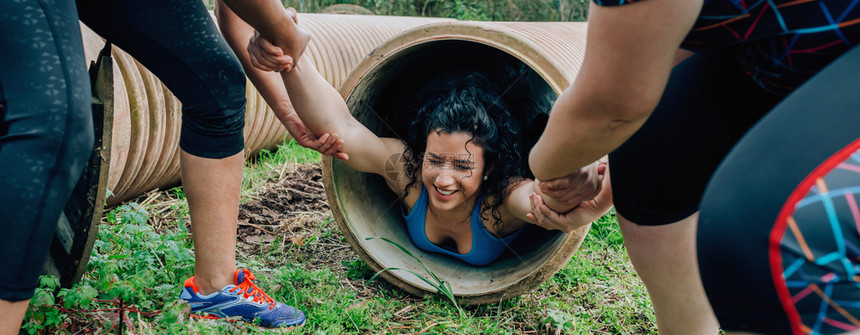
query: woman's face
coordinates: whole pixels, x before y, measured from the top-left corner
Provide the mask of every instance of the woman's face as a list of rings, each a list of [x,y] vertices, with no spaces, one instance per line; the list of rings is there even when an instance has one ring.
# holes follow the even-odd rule
[[[457,132],[449,134],[431,131],[427,139],[427,145],[422,164],[422,176],[423,182],[428,191],[430,205],[435,209],[442,210],[450,210],[474,204],[483,176],[484,167],[483,148],[470,140],[472,135],[467,133]]]

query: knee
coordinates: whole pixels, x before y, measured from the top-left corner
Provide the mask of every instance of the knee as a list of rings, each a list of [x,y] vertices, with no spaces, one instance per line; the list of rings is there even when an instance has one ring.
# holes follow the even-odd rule
[[[223,52],[211,59],[211,69],[216,70],[211,73],[205,74],[212,77],[207,81],[211,84],[210,89],[213,93],[218,104],[222,108],[229,108],[237,105],[244,104],[245,98],[246,76],[239,60],[228,48],[227,52]]]
[[[247,79],[243,69],[239,61],[236,57],[222,57],[217,67],[219,70],[216,74],[219,85],[212,90],[217,92],[215,95],[220,108],[228,109],[240,106],[244,106],[246,98],[246,87]]]
[[[183,150],[197,156],[209,158],[224,158],[237,153],[244,149],[244,137],[243,133],[245,117],[245,92],[246,78],[238,60],[233,57],[227,57],[220,62],[219,70],[212,74],[208,81],[211,98],[196,104],[184,104],[183,109],[183,121],[180,145]]]

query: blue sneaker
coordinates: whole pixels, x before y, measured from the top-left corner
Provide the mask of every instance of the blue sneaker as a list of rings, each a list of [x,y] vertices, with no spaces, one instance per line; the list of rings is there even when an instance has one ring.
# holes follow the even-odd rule
[[[180,298],[186,301],[191,307],[191,316],[196,318],[213,319],[221,319],[231,317],[240,316],[244,321],[252,323],[259,319],[259,325],[267,328],[290,329],[302,326],[306,320],[303,311],[276,301],[267,295],[253,283],[254,276],[248,269],[236,270],[234,278],[236,284],[227,286],[217,292],[207,295],[200,295],[193,276],[185,281],[183,290]]]

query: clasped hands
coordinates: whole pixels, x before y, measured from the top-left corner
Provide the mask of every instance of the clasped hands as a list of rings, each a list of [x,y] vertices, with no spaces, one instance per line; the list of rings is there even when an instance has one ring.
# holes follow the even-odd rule
[[[324,155],[343,160],[349,159],[347,154],[341,151],[343,141],[335,134],[325,133],[319,136],[315,134],[305,125],[292,108],[292,106],[287,107],[291,109],[282,120],[288,131],[299,145],[319,152]],[[263,71],[274,72],[291,71],[296,60],[293,56],[286,53],[282,49],[260,35],[258,31],[254,30],[247,47],[252,65]],[[288,16],[298,25],[298,19],[297,12],[291,7],[285,10]]]
[[[608,163],[597,161],[591,164],[565,176],[545,181],[535,180],[534,192],[530,196],[532,212],[527,215],[535,224],[549,230],[560,230],[567,233],[588,224],[608,211],[612,204],[612,199]]]
[[[293,67],[304,50],[295,50],[298,56],[294,59],[293,55],[287,54],[283,49],[260,35],[259,31],[255,30],[249,41],[247,48],[253,66],[261,70],[266,71],[278,72],[285,71],[289,72]],[[290,7],[285,10],[287,15],[298,25],[298,15],[294,8]]]

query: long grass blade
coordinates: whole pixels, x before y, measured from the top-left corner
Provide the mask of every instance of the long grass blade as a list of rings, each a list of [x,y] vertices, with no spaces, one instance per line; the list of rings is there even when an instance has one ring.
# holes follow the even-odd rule
[[[367,282],[370,282],[383,272],[396,270],[405,271],[411,273],[429,285],[437,290],[436,294],[441,294],[448,298],[451,302],[458,310],[461,315],[465,312],[463,310],[459,305],[453,293],[453,289],[449,283],[440,279],[425,263],[406,248],[387,238],[375,236],[366,238],[365,240],[380,239],[394,246],[418,262],[427,273],[431,276],[435,283],[411,270],[391,267],[379,271]]]
[[[377,238],[389,243],[396,247],[400,250],[405,253],[413,259],[417,261],[429,275],[433,277],[433,278],[437,283],[442,284],[443,281],[436,276],[434,272],[427,267],[425,263],[406,248],[391,240],[387,238],[374,236],[375,237],[368,237],[367,240],[377,239]]]

